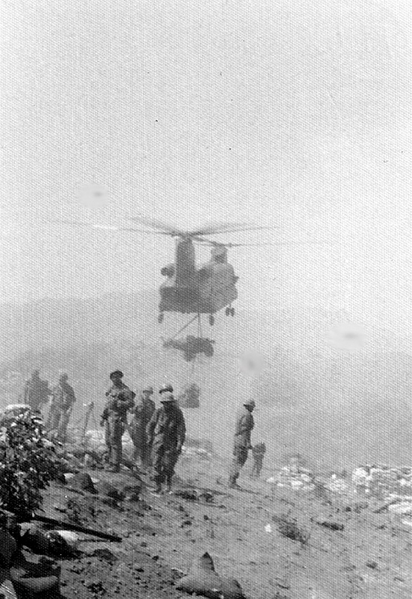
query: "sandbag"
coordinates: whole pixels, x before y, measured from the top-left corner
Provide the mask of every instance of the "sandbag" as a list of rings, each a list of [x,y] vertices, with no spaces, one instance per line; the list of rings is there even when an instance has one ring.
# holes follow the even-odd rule
[[[195,559],[187,576],[183,577],[178,583],[176,588],[192,594],[201,595],[210,599],[244,599],[244,595],[240,585],[235,579],[220,577],[215,570],[213,561],[210,555],[206,552],[199,558]]]
[[[11,580],[17,591],[26,591],[35,594],[45,593],[53,589],[57,589],[59,585],[59,581],[57,576],[51,576],[37,577],[27,576],[27,573],[22,568],[11,568],[10,572]]]
[[[45,599],[50,596],[54,597],[59,596],[59,581],[61,568],[55,563],[46,563],[43,558],[37,563],[29,562],[21,555],[15,564],[10,569],[10,578],[16,590],[18,596],[33,597],[41,596],[41,599]]]

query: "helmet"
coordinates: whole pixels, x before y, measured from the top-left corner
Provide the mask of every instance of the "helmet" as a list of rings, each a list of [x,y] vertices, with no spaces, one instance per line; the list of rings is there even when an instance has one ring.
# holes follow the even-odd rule
[[[165,392],[168,392],[173,393],[173,388],[171,384],[165,384],[160,388],[159,393],[161,394]]]
[[[153,387],[151,386],[147,386],[143,388],[143,393],[146,392],[153,394],[154,392]]]
[[[243,402],[243,404],[244,406],[251,407],[255,408],[256,405],[254,400],[253,399],[249,399]]]
[[[114,376],[115,377],[123,378],[124,375],[122,371],[118,370],[116,370],[110,373],[110,378],[111,380]]]
[[[168,403],[176,401],[172,393],[168,391],[165,391],[162,395],[160,401],[162,403]]]
[[[68,378],[68,374],[65,371],[61,370],[59,372],[59,377],[60,381],[62,379],[66,379]]]

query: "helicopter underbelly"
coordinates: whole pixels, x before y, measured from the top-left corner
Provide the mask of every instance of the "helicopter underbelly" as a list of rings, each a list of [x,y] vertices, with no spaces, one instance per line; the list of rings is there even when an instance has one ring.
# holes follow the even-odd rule
[[[229,285],[200,285],[193,287],[178,287],[174,284],[170,284],[164,283],[160,289],[161,300],[159,306],[160,312],[202,313],[208,314],[212,314],[231,304],[238,296],[236,287],[233,283]]]

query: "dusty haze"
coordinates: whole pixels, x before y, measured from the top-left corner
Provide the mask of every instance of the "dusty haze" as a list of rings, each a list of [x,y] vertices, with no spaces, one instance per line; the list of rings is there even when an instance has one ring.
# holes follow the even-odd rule
[[[389,460],[407,455],[406,434],[400,433],[392,456],[392,431],[407,429],[410,415],[409,383],[396,386],[398,363],[402,362],[402,376],[408,377],[411,351],[412,287],[410,274],[411,104],[411,51],[412,9],[409,1],[236,1],[136,3],[74,0],[64,5],[47,0],[2,4],[2,241],[1,286],[4,373],[14,364],[25,370],[42,363],[47,347],[67,348],[65,361],[99,340],[120,349],[122,336],[129,334],[131,346],[143,342],[155,352],[140,371],[123,349],[102,351],[102,363],[126,361],[137,387],[144,377],[186,379],[186,364],[164,356],[155,323],[160,269],[174,255],[171,239],[78,229],[46,221],[65,218],[104,224],[125,224],[129,215],[144,214],[189,227],[208,220],[230,220],[277,226],[273,231],[219,237],[224,241],[329,241],[337,245],[300,245],[234,249],[228,254],[239,276],[238,320],[220,318],[215,334],[221,362],[203,364],[197,375],[209,394],[224,381],[224,394],[213,404],[228,428],[232,426],[231,410],[242,396],[250,394],[259,375],[261,402],[270,407],[266,391],[273,385],[268,372],[279,372],[293,387],[275,386],[277,397],[287,397],[295,412],[282,416],[279,406],[269,413],[275,427],[293,421],[319,423],[325,410],[335,430],[324,438],[342,447],[331,454],[343,463],[353,445],[350,435],[360,421],[357,443],[369,414],[381,414],[371,431],[373,439],[357,460],[384,447]],[[323,431],[309,424],[276,445],[275,457],[295,446],[316,455],[313,439]],[[239,376],[239,357],[250,344],[262,355],[262,372]],[[365,333],[361,348],[336,348],[339,328],[349,323]],[[99,313],[83,308],[109,293],[138,296],[135,305],[118,297]],[[59,355],[45,366],[51,379],[63,358]],[[105,387],[96,374],[99,366],[94,361],[93,386]],[[19,354],[33,349],[32,362]],[[199,260],[208,259],[206,250],[199,251]],[[213,432],[215,442],[228,436]],[[386,434],[387,444],[377,443]]]

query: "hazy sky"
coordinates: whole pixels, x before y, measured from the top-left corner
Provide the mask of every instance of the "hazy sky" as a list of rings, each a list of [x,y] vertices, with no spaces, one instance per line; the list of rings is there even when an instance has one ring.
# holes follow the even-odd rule
[[[173,257],[173,240],[77,229],[41,220],[64,218],[103,223],[126,223],[126,217],[141,213],[190,227],[208,220],[227,220],[278,225],[278,229],[263,234],[264,240],[333,240],[342,245],[256,248],[232,250],[229,257],[240,277],[238,308],[255,307],[283,308],[297,313],[344,308],[358,320],[369,319],[387,328],[405,333],[412,321],[411,236],[411,63],[412,6],[410,0],[222,0],[160,1],[10,0],[1,2],[2,216],[1,301],[30,301],[44,297],[89,296],[115,290],[128,292],[162,283],[159,269]],[[91,185],[101,186],[106,195],[99,206],[84,203],[84,188]],[[258,241],[256,233],[223,236],[229,241]],[[200,259],[207,259],[207,250],[201,250]]]

